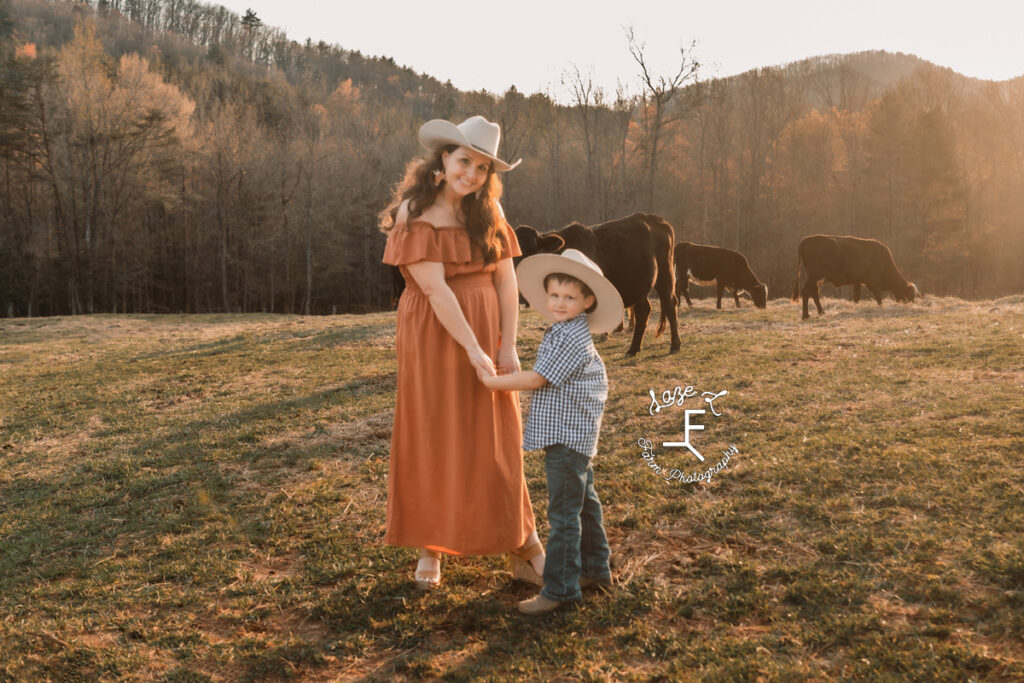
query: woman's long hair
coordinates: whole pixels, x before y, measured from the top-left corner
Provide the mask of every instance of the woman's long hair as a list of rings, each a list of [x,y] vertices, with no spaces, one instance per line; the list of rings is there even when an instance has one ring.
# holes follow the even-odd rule
[[[478,193],[471,193],[462,198],[459,218],[464,221],[472,245],[483,257],[485,263],[497,262],[503,241],[499,237],[503,215],[498,204],[504,188],[492,162],[485,181]],[[444,171],[442,156],[444,152],[450,153],[457,149],[457,144],[441,146],[426,158],[415,158],[407,164],[403,179],[394,189],[391,203],[380,213],[381,231],[387,233],[394,227],[399,207],[404,201],[408,200],[408,221],[412,221],[433,205],[443,186],[435,183],[436,173]]]

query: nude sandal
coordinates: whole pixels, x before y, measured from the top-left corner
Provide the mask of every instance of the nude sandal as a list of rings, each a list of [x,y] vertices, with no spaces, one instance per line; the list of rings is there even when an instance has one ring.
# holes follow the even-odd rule
[[[530,545],[511,551],[510,557],[511,563],[511,571],[513,580],[518,580],[538,586],[543,587],[544,583],[543,579],[529,561],[539,555],[543,554],[543,546],[538,540]]]
[[[439,587],[441,578],[440,563],[440,558],[428,557],[423,557],[419,559],[414,575],[414,581],[417,588],[423,591],[431,591],[435,590]]]

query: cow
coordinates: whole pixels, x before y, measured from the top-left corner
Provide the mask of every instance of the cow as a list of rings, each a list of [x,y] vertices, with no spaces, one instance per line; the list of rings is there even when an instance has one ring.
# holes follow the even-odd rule
[[[390,273],[392,289],[392,306],[396,306],[406,286],[406,282],[400,270],[397,266],[388,266]]]
[[[676,295],[684,297],[688,305],[692,307],[692,302],[688,293],[688,281],[703,285],[717,284],[717,308],[721,310],[723,293],[728,287],[732,292],[736,307],[740,307],[738,292],[743,289],[748,292],[757,308],[766,309],[767,293],[767,286],[758,280],[752,271],[746,258],[737,251],[720,247],[682,242],[676,245],[674,255],[676,274]]]
[[[632,342],[625,356],[632,357],[639,351],[652,308],[648,297],[652,289],[657,292],[661,306],[661,319],[657,334],[662,331],[667,320],[671,334],[671,352],[678,352],[681,346],[675,309],[673,255],[674,231],[671,225],[657,216],[637,213],[627,217],[588,227],[576,222],[554,232],[542,234],[530,226],[520,225],[515,231],[524,257],[539,253],[559,253],[567,248],[574,248],[584,253],[596,263],[622,296],[624,306],[632,311],[635,321]]]
[[[803,306],[802,319],[808,319],[808,299],[812,296],[820,316],[824,313],[820,300],[820,284],[823,279],[836,286],[854,284],[854,302],[859,301],[861,286],[866,285],[880,306],[884,291],[890,291],[898,302],[912,302],[921,295],[916,285],[906,280],[895,263],[889,248],[877,240],[845,236],[823,235],[811,235],[803,238],[799,244],[796,277],[792,298],[795,303],[801,294]],[[802,288],[800,284],[801,264],[806,278]]]

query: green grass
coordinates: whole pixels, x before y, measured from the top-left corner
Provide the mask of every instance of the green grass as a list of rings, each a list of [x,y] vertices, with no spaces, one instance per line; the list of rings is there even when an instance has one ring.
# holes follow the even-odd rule
[[[534,591],[510,581],[502,557],[469,557],[445,561],[443,590],[423,595],[411,585],[414,551],[382,545],[391,416],[395,389],[394,316],[105,316],[0,321],[0,680],[289,680],[521,678],[747,680],[857,679],[1004,680],[1024,678],[1024,299],[1013,297],[992,302],[929,299],[911,306],[827,301],[825,316],[803,322],[790,302],[716,311],[707,299],[680,315],[683,351],[672,356],[651,328],[639,357],[625,359],[626,335],[597,340],[612,383],[596,471],[618,584],[609,594],[586,592],[584,602],[539,620],[518,616],[514,604]],[[692,439],[712,465],[731,444],[739,451],[709,484],[670,483],[646,466],[637,440],[650,438],[661,466],[697,472],[700,464],[682,449],[663,449],[660,441],[682,439],[682,408],[649,414],[650,396],[678,386],[728,393]],[[542,537],[547,535],[542,457],[529,452],[525,467]],[[521,312],[520,355],[529,368],[544,327],[535,312]]]

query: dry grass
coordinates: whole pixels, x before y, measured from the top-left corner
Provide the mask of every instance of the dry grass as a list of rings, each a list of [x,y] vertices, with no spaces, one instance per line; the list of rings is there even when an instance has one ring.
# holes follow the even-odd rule
[[[111,316],[0,321],[0,564],[0,680],[307,680],[476,678],[786,680],[865,678],[1008,680],[1024,677],[1024,514],[1024,355],[1024,295],[983,302],[931,298],[912,306],[826,300],[826,316],[801,322],[797,305],[774,300],[765,311],[699,300],[681,315],[683,353],[667,355],[667,340],[649,335],[639,358],[622,358],[627,341],[621,333],[597,344],[610,371],[611,391],[596,469],[618,584],[542,621],[522,619],[513,606],[532,590],[510,582],[501,557],[461,558],[446,563],[444,591],[422,596],[410,586],[413,552],[381,545],[395,373],[392,314],[314,318],[279,316]],[[637,439],[657,441],[659,464],[696,470],[694,458],[659,443],[681,435],[681,408],[650,415],[648,391],[690,386],[729,393],[694,441],[712,461],[731,444],[739,451],[709,485],[669,482],[646,467]],[[545,531],[543,466],[537,454],[526,454],[527,476],[543,537]],[[530,367],[543,326],[533,312],[523,311],[520,338],[524,365]]]

